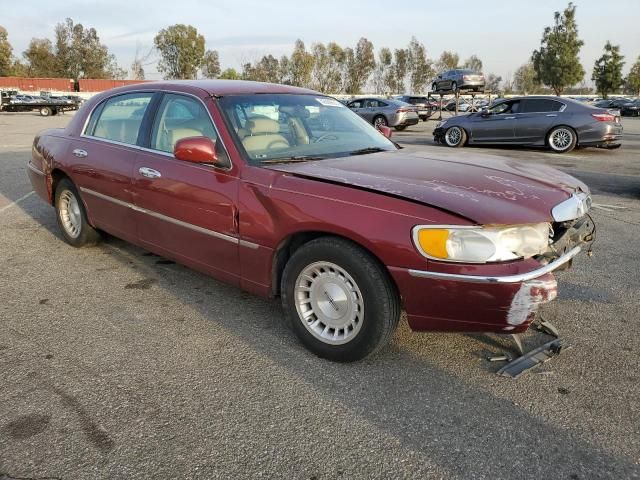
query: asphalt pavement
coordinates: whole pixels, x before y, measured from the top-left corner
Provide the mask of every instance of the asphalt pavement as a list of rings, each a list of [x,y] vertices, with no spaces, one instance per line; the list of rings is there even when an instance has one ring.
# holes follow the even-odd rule
[[[502,364],[486,361],[488,355],[514,351],[510,339],[496,335],[416,334],[402,321],[390,345],[373,358],[354,364],[336,364],[315,357],[300,345],[285,324],[279,301],[257,298],[112,237],[93,248],[75,249],[62,242],[52,209],[32,193],[25,169],[34,133],[45,128],[66,125],[71,115],[43,118],[34,114],[0,114],[0,478],[113,479],[142,478],[421,479],[640,479],[640,320],[640,119],[624,119],[624,146],[617,150],[584,149],[562,156],[539,150],[515,148],[456,150],[457,155],[489,154],[554,165],[585,180],[593,188],[598,235],[592,259],[580,254],[571,270],[559,274],[559,298],[541,311],[574,347],[515,381],[495,375]],[[433,144],[430,133],[436,123],[431,120],[392,137],[409,149],[433,152],[447,148]],[[549,337],[533,330],[525,338],[528,349],[548,341]]]

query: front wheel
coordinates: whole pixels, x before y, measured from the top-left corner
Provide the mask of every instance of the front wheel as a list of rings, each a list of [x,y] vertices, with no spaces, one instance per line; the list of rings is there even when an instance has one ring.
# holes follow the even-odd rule
[[[454,81],[451,85],[451,89],[453,92],[457,92],[458,88],[456,81],[455,83]]]
[[[405,125],[399,125],[395,127],[394,127],[396,131],[402,131],[406,129],[408,127]]]
[[[100,234],[88,223],[85,209],[77,190],[70,180],[64,178],[58,183],[55,193],[55,206],[57,221],[65,241],[75,247],[80,247],[96,244],[100,239]]]
[[[452,147],[462,147],[466,142],[467,135],[464,129],[460,127],[456,126],[452,126],[445,131],[444,140],[447,146]]]
[[[311,241],[298,249],[289,260],[283,273],[281,289],[283,307],[296,335],[307,348],[320,357],[343,362],[360,360],[376,352],[388,342],[398,323],[400,316],[400,303],[398,294],[386,270],[370,254],[348,240],[332,237],[323,237]]]
[[[574,131],[570,127],[560,126],[552,129],[547,138],[547,142],[552,151],[558,153],[566,153],[571,151],[575,148],[577,141],[577,137]]]

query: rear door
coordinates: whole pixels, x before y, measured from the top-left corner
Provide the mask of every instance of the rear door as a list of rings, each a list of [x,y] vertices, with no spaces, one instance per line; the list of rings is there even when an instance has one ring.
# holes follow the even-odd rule
[[[496,104],[488,110],[489,115],[485,115],[478,113],[474,114],[470,117],[471,143],[510,143],[514,142],[515,136],[515,128],[517,115],[520,107],[520,102],[516,100],[503,102]]]
[[[157,253],[176,259],[230,283],[239,283],[237,206],[238,180],[203,99],[186,94],[165,93],[160,101],[145,145],[147,149],[138,156],[133,172],[133,186],[136,208],[136,220],[139,238],[142,245]],[[207,136],[215,142],[218,156],[224,163],[224,167],[219,167],[177,160],[172,153],[177,140],[194,136]]]
[[[562,102],[551,99],[522,99],[521,104],[520,112],[517,116],[515,131],[515,141],[518,143],[539,143],[544,141],[547,131],[555,124],[563,123],[561,120],[565,106]]]
[[[154,94],[149,92],[123,94],[111,97],[95,108],[82,135],[72,139],[70,153],[75,157],[72,172],[72,178],[81,191],[81,196],[87,207],[90,219],[95,226],[121,238],[136,242],[136,233],[134,217],[131,207],[133,200],[131,185],[133,168],[139,151],[137,146],[144,118],[147,114]]]

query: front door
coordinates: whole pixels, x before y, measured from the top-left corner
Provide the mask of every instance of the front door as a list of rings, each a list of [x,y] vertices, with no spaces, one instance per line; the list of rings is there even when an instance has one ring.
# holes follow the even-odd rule
[[[219,140],[212,120],[202,100],[188,95],[166,93],[160,103],[150,134],[148,150],[139,154],[133,172],[133,183],[139,241],[142,245],[157,253],[173,258],[227,282],[239,284],[239,275],[237,209],[238,180],[228,163],[223,168],[177,160],[172,153],[176,142],[184,137],[207,136],[216,142],[219,159],[229,159]]]
[[[515,129],[517,114],[519,107],[519,101],[508,101],[499,103],[488,110],[486,114],[477,113],[470,116],[471,140],[474,143],[510,143],[514,141],[515,137]]]

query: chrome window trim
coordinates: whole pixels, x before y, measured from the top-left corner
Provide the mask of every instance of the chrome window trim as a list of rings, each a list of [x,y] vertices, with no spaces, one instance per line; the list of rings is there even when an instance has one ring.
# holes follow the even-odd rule
[[[502,276],[486,276],[455,274],[409,269],[408,272],[412,277],[436,279],[441,280],[461,281],[475,283],[495,283],[504,284],[519,283],[535,279],[548,273],[550,273],[562,266],[574,258],[581,250],[581,246],[577,246],[550,263],[530,272],[512,275]]]
[[[260,245],[236,237],[188,223],[136,205],[101,193],[84,187],[80,187],[81,192],[94,196],[132,210],[149,215],[155,218],[204,234],[242,246],[253,249],[258,249]]]
[[[217,136],[216,144],[219,140],[229,160],[229,167],[221,167],[213,165],[206,165],[209,167],[224,171],[230,171],[233,167],[233,162],[225,143],[215,122],[212,117],[210,112],[203,100],[197,96],[191,93],[172,90],[148,89],[141,89],[139,90],[132,90],[124,92],[120,92],[111,96],[106,97],[93,106],[91,110],[86,117],[85,122],[81,131],[80,137],[133,148],[138,150],[155,153],[175,159],[175,156],[171,153],[144,147],[134,144],[128,144],[87,134],[85,133],[91,118],[97,108],[105,102],[115,97],[128,94],[141,93],[169,93],[188,96],[194,98],[201,103],[210,119]]]

